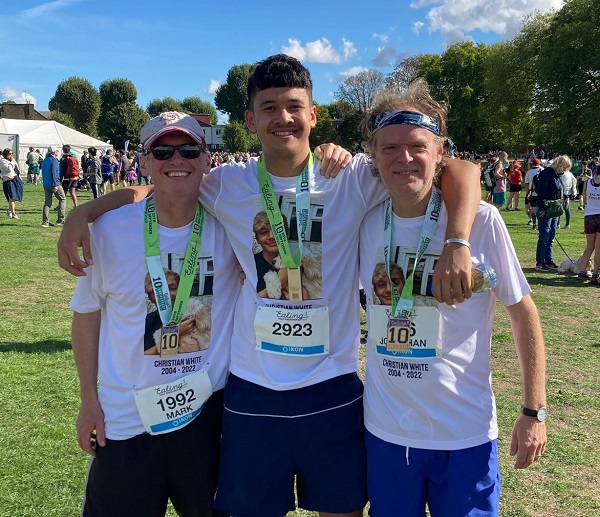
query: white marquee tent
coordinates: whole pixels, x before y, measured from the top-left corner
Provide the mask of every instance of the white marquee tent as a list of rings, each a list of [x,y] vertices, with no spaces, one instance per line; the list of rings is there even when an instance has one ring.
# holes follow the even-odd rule
[[[51,120],[23,120],[0,118],[0,136],[17,135],[19,164],[22,174],[26,174],[27,168],[24,163],[30,146],[40,150],[43,158],[46,154],[47,147],[51,145],[61,148],[63,144],[69,144],[79,158],[84,150],[92,146],[101,149],[112,148],[112,145]],[[12,147],[10,144],[4,147]]]

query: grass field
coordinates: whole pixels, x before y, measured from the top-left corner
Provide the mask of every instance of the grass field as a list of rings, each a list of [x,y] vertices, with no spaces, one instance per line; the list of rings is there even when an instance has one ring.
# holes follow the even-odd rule
[[[78,385],[69,342],[70,314],[68,302],[76,280],[57,267],[55,250],[60,228],[41,228],[43,187],[26,185],[24,202],[18,205],[19,221],[6,218],[6,202],[0,203],[0,291],[3,297],[0,315],[0,517],[42,516],[47,517],[65,517],[79,514],[87,461],[86,455],[77,448],[74,427],[78,406]],[[600,516],[600,453],[597,445],[600,426],[600,400],[598,386],[600,363],[600,339],[596,317],[600,291],[571,277],[534,271],[536,234],[526,223],[525,212],[502,212],[540,312],[546,338],[548,361],[549,442],[546,454],[538,464],[524,471],[513,469],[508,452],[511,427],[520,407],[520,377],[506,311],[498,306],[493,344],[493,370],[501,433],[499,442],[503,479],[501,516],[592,517]],[[583,215],[575,202],[571,229],[558,230],[558,239],[571,257],[577,258],[584,248],[585,239],[582,233]],[[555,260],[558,264],[566,255],[556,246]],[[316,515],[298,510],[288,515],[300,517]],[[88,193],[79,193],[83,202],[92,196]]]

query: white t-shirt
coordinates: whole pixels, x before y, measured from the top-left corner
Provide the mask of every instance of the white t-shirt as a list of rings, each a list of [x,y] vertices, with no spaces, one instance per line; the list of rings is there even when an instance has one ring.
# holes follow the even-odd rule
[[[585,216],[592,215],[596,215],[600,214],[600,185],[596,187],[591,179],[587,181],[586,194]]]
[[[541,168],[537,167],[533,167],[527,171],[524,181],[528,188],[528,191],[531,191],[533,186],[533,179],[541,170]],[[535,195],[537,196],[537,192]]]
[[[247,277],[235,310],[230,372],[243,379],[274,390],[289,390],[315,384],[340,375],[355,372],[358,366],[359,328],[358,263],[358,229],[365,214],[385,198],[385,188],[372,176],[369,162],[364,155],[358,155],[334,180],[321,177],[318,161],[310,178],[310,224],[305,244],[305,261],[309,266],[302,272],[303,284],[307,291],[303,302],[290,302],[279,298],[277,273],[272,271],[270,280],[265,280],[269,263],[261,258],[262,249],[255,239],[253,224],[255,216],[264,209],[259,190],[256,158],[244,163],[224,165],[215,169],[204,179],[200,193],[200,200],[223,224],[236,255]],[[267,306],[283,309],[290,318],[301,317],[306,311],[326,307],[330,330],[323,339],[329,341],[329,352],[322,355],[294,355],[279,347],[277,353],[257,349],[255,318]],[[290,241],[297,240],[295,209],[296,178],[270,177],[282,213],[287,219],[291,232]],[[267,283],[268,298],[258,295]],[[316,333],[324,329],[312,328]]]
[[[576,188],[576,180],[574,176],[571,171],[565,171],[560,177],[562,185],[563,191],[563,196],[570,197],[573,193]]]
[[[234,256],[222,226],[209,214],[205,215],[197,281],[193,286],[188,308],[183,319],[194,317],[194,332],[186,338],[186,343],[192,351],[165,358],[150,354],[161,324],[158,314],[145,293],[146,263],[145,259],[143,219],[146,202],[127,205],[107,213],[98,219],[91,228],[92,253],[95,259],[94,265],[86,268],[87,276],[79,278],[70,306],[80,314],[102,310],[99,344],[99,400],[104,411],[107,437],[111,439],[126,439],[145,432],[135,401],[135,390],[156,386],[171,382],[203,369],[207,371],[214,392],[224,388],[229,360],[233,312],[231,308],[235,304],[240,288]],[[181,228],[166,228],[159,225],[159,242],[162,266],[179,273],[191,231],[191,223]]]
[[[472,256],[495,270],[499,283],[493,291],[474,293],[471,299],[455,306],[437,303],[429,294],[434,265],[442,251],[448,213],[443,205],[437,230],[417,268],[414,281],[415,305],[425,306],[432,313],[437,306],[440,315],[420,326],[417,319],[413,318],[414,330],[411,336],[413,358],[379,354],[385,350],[385,343],[374,342],[380,334],[372,327],[371,306],[367,312],[369,329],[365,394],[364,399],[366,429],[383,440],[412,448],[453,450],[477,446],[498,436],[495,401],[491,386],[490,354],[492,330],[496,300],[506,305],[518,303],[530,290],[522,271],[506,228],[497,210],[490,205],[481,202],[470,237]],[[366,293],[368,306],[380,304],[372,285],[377,263],[383,262],[385,202],[366,216],[360,231],[360,277]],[[405,276],[411,270],[425,217],[401,218],[393,215],[394,238],[390,252],[391,260],[402,268]],[[432,346],[438,334],[431,338],[432,321],[440,324],[441,356],[428,358],[415,358],[421,351],[419,347]]]

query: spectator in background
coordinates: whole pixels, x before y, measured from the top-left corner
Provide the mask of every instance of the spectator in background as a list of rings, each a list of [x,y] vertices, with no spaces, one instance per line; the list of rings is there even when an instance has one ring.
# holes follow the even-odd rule
[[[494,170],[494,175],[496,179],[496,184],[493,190],[492,197],[492,202],[500,211],[506,203],[506,182],[507,174],[505,169],[508,165],[508,156],[506,152],[502,151],[498,154],[498,160],[496,163]]]
[[[0,175],[2,179],[3,191],[8,202],[9,207],[6,213],[9,218],[19,219],[16,213],[16,201],[21,202],[23,198],[23,183],[20,177],[20,172],[17,161],[15,160],[11,149],[7,148],[3,150],[0,162]]]
[[[562,185],[563,199],[563,206],[565,214],[565,228],[570,228],[571,212],[570,206],[571,198],[577,195],[577,181],[569,167],[560,177]],[[560,228],[560,218],[557,227]]]
[[[585,206],[584,227],[584,231],[586,238],[586,248],[582,256],[579,260],[579,264],[580,270],[577,278],[584,279],[588,278],[585,268],[593,252],[594,256],[594,263],[591,284],[600,287],[599,277],[600,265],[600,174],[596,174],[584,184],[583,193],[586,200]]]
[[[588,161],[583,161],[581,167],[581,171],[578,177],[577,186],[577,191],[579,194],[579,210],[585,210],[585,204],[584,187],[588,180],[592,178],[591,170]]]
[[[103,196],[106,192],[106,184],[109,183],[111,191],[115,190],[114,182],[115,184],[114,168],[118,163],[114,156],[114,151],[111,149],[107,149],[105,154],[102,158],[101,163],[101,173],[103,179],[101,189],[101,193]]]
[[[572,164],[570,159],[566,154],[558,157],[552,162],[552,166],[546,168],[539,173],[537,204],[538,225],[539,233],[536,254],[536,270],[544,272],[552,271],[557,269],[557,265],[553,262],[553,243],[559,218],[546,216],[547,201],[562,199],[561,195],[562,185],[560,177],[565,171],[570,169]]]
[[[522,189],[523,174],[521,168],[521,163],[515,160],[510,167],[509,172],[509,179],[510,185],[509,189],[510,193],[507,205],[507,210],[520,210],[519,203],[520,193]]]
[[[84,177],[88,180],[93,194],[93,198],[96,199],[100,194],[100,190],[103,180],[101,170],[101,162],[97,155],[97,149],[91,146],[88,150],[89,156],[84,171]]]
[[[538,177],[539,173],[542,169],[540,160],[534,157],[529,162],[530,169],[527,172],[524,179],[525,185],[526,195],[527,213],[529,217],[528,224],[532,225],[534,231],[536,229],[537,213],[536,209],[537,199],[537,191]]]
[[[76,208],[78,204],[78,201],[76,193],[77,185],[79,179],[80,171],[79,161],[72,155],[70,145],[66,144],[62,146],[63,155],[59,163],[60,175],[64,192],[68,191]]]
[[[49,221],[49,212],[53,202],[52,198],[55,197],[58,201],[58,217],[56,226],[64,226],[66,203],[66,196],[61,184],[60,175],[60,170],[59,161],[57,157],[59,151],[57,147],[49,146],[46,157],[41,163],[42,181],[45,193],[45,197],[43,209],[43,216],[42,227],[48,227],[53,225]]]
[[[42,158],[38,151],[34,150],[34,147],[30,147],[27,155],[26,162],[28,166],[28,170],[27,183],[37,185],[38,183],[40,171],[40,165]]]

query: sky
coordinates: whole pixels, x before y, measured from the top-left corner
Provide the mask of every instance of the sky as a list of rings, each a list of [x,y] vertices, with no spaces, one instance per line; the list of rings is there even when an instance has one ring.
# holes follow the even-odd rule
[[[526,16],[536,11],[547,12],[561,7],[563,0],[411,0],[277,1],[225,0],[208,2],[195,0],[119,0],[18,0],[4,3],[1,16],[0,49],[2,68],[0,75],[0,101],[32,102],[38,111],[45,111],[59,83],[73,76],[87,78],[97,89],[104,80],[129,78],[137,88],[139,105],[145,109],[151,100],[168,96],[178,99],[195,95],[214,104],[215,89],[226,80],[228,70],[234,65],[256,62],[270,55],[282,52],[300,59],[311,72],[314,85],[313,99],[320,104],[333,102],[336,89],[347,77],[368,69],[378,70],[387,76],[402,59],[424,53],[441,54],[448,45],[465,40],[488,45],[515,37]]]

